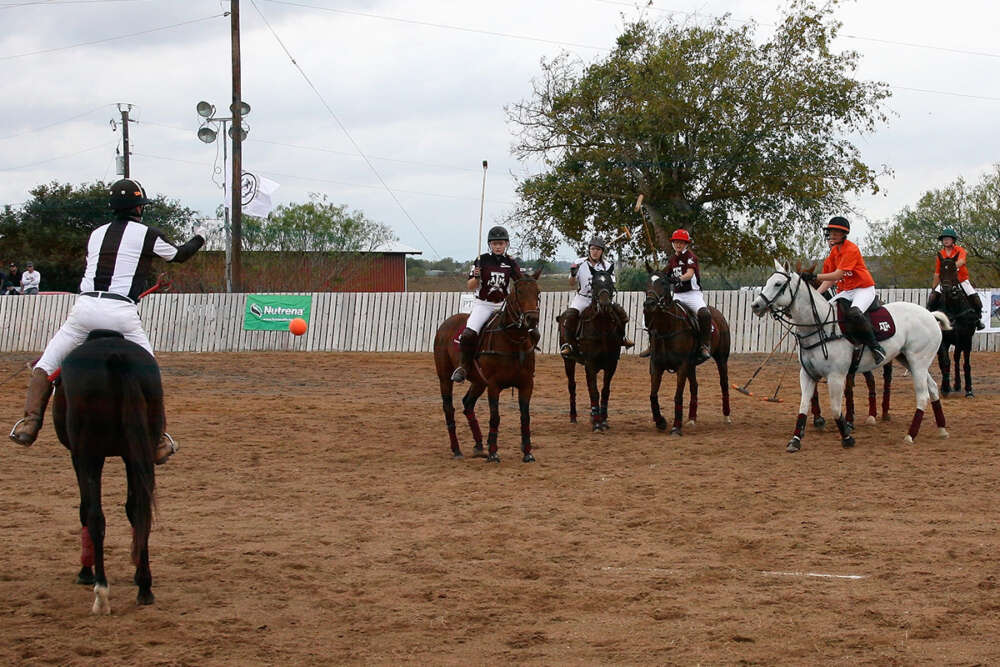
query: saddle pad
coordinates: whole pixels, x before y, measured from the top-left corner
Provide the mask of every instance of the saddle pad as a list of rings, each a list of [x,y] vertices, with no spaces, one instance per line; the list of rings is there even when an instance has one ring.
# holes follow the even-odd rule
[[[885,340],[896,334],[894,321],[890,313],[883,305],[878,308],[866,313],[870,319],[876,340],[880,342]],[[852,339],[845,327],[845,309],[842,303],[838,301],[838,320],[841,331],[848,339]]]

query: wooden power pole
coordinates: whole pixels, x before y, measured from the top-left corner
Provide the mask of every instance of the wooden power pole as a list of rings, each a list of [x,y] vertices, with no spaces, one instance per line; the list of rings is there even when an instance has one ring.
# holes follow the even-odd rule
[[[232,191],[231,233],[232,291],[243,292],[242,279],[241,250],[242,246],[242,117],[240,41],[239,0],[231,0],[232,69],[232,140],[233,152],[231,185]]]

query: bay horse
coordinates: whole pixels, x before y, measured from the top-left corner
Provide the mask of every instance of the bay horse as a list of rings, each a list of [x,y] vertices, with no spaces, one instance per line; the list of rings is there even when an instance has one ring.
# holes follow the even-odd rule
[[[133,580],[138,587],[137,605],[154,603],[148,545],[155,499],[154,455],[165,426],[165,416],[160,371],[155,359],[145,350],[113,331],[96,330],[63,361],[53,400],[53,423],[59,440],[70,452],[80,491],[81,551],[81,568],[76,581],[82,584],[94,584],[95,598],[92,608],[93,614],[110,614],[109,587],[105,572],[104,551],[105,519],[102,509],[101,481],[105,458],[120,457],[124,460],[127,478],[126,514],[133,529],[131,556],[136,569]]]
[[[970,357],[973,337],[978,319],[978,315],[971,305],[960,284],[955,257],[944,258],[939,252],[941,294],[940,309],[948,317],[953,330],[944,332],[937,354],[938,363],[942,376],[941,393],[946,396],[953,390],[959,393],[962,389],[962,372],[964,371],[966,397],[973,397],[971,366]],[[954,388],[950,380],[950,362],[949,351],[954,346]]]
[[[677,373],[677,381],[674,399],[674,421],[670,433],[677,436],[682,435],[684,383],[690,383],[689,426],[694,426],[697,420],[698,392],[695,358],[699,344],[695,314],[673,299],[673,291],[666,272],[654,269],[647,264],[648,277],[643,313],[650,340],[650,374],[651,378],[650,401],[653,420],[658,430],[666,430],[667,422],[661,415],[658,394],[664,372]],[[712,318],[711,355],[717,365],[722,393],[722,412],[726,423],[731,423],[729,395],[728,362],[731,346],[729,325],[722,313],[709,305]]]
[[[592,431],[597,432],[607,431],[609,427],[607,420],[611,383],[621,356],[620,325],[613,310],[614,280],[610,271],[602,271],[591,268],[591,305],[580,314],[580,328],[578,338],[578,353],[563,360],[567,380],[570,403],[570,421],[575,424],[577,420],[575,372],[578,363],[584,366],[591,407]],[[559,339],[560,347],[567,341],[562,325],[564,314],[556,318],[559,323]],[[597,385],[597,375],[603,370],[603,386],[599,393]]]
[[[819,379],[827,378],[831,409],[839,430],[844,448],[855,446],[854,437],[848,432],[842,408],[846,377],[852,369],[863,372],[878,367],[869,349],[864,348],[859,361],[854,359],[854,344],[839,332],[836,305],[824,299],[812,285],[801,279],[800,275],[775,261],[775,271],[766,281],[759,296],[751,303],[752,312],[760,317],[769,312],[794,332],[799,344],[801,398],[795,429],[785,451],[796,452],[801,449],[807,410]],[[894,321],[895,333],[881,342],[886,352],[885,364],[896,357],[912,374],[916,396],[916,409],[904,442],[912,443],[917,436],[928,399],[931,403],[940,438],[948,437],[937,386],[928,370],[942,337],[942,330],[951,329],[947,319],[942,313],[931,313],[916,304],[895,301],[884,306]]]
[[[541,273],[539,268],[534,274],[513,280],[502,308],[485,324],[480,334],[474,364],[467,370],[470,386],[462,400],[463,408],[475,442],[474,453],[477,457],[483,453],[482,433],[474,411],[476,403],[483,392],[487,391],[490,415],[486,462],[498,463],[499,396],[502,388],[517,387],[520,413],[522,462],[534,462],[530,436],[530,402],[533,390],[536,334],[539,318],[540,289],[537,280]],[[434,342],[434,359],[439,381],[444,413],[453,457],[463,458],[456,432],[451,374],[461,361],[457,341],[469,315],[461,313],[449,317],[438,327]]]
[[[844,392],[845,412],[845,419],[848,432],[855,429],[855,414],[854,391],[856,374],[850,372],[846,379]],[[869,425],[875,424],[879,416],[875,378],[872,371],[864,371],[863,376],[867,385],[868,413],[865,423]],[[890,421],[889,409],[891,396],[892,370],[892,365],[890,361],[883,366],[883,389],[881,407],[881,421]],[[813,423],[816,428],[822,429],[826,425],[826,420],[822,415],[817,384],[811,399],[811,408],[813,416]]]

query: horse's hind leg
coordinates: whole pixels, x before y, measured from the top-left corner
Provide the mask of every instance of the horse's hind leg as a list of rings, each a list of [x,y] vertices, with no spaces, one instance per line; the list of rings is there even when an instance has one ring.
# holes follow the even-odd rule
[[[533,378],[529,378],[518,390],[518,398],[521,426],[521,436],[522,462],[527,463],[534,462],[535,459],[532,453],[532,448],[530,434],[530,402],[533,391]]]
[[[449,379],[439,378],[443,410],[447,427],[451,450],[454,458],[462,458],[462,453],[460,448],[456,430],[455,413],[453,402],[453,382]]]
[[[81,499],[79,510],[79,514],[81,526],[81,553],[80,557],[81,567],[74,583],[91,586],[95,583],[95,579],[93,570],[94,564],[94,545],[87,528],[87,517],[89,510],[89,502],[84,490],[84,484],[79,483]],[[72,459],[73,466],[79,481],[80,479],[78,458],[73,454]]]
[[[600,405],[600,393],[597,386],[597,376],[598,370],[591,364],[585,365],[586,379],[590,403],[590,410],[592,431],[596,432],[600,431],[601,416]]]
[[[963,368],[965,379],[965,396],[970,398],[974,397],[972,385],[971,366],[970,356],[971,350],[971,340],[970,344],[964,348],[963,353]]]
[[[730,397],[729,393],[730,385],[728,379],[728,357],[717,359],[716,362],[720,381],[722,397],[722,413],[724,417],[724,421],[728,424],[732,423],[730,404]]]
[[[138,587],[137,604],[142,605],[154,604],[154,596],[151,589],[152,580],[149,562],[148,544],[152,518],[151,498],[142,498],[144,480],[152,479],[154,472],[151,465],[144,470],[140,469],[141,463],[135,463],[125,460],[128,488],[126,504],[126,513],[133,530],[133,536],[131,553],[132,561],[135,566],[134,582]]]
[[[927,373],[928,387],[928,392],[935,419],[935,423],[938,429],[938,436],[943,439],[949,438],[949,434],[946,428],[946,422],[940,399],[939,389],[930,372]]]
[[[818,429],[823,429],[826,424],[826,420],[822,415],[818,392],[818,386],[815,382],[812,396],[809,400],[812,414],[814,427]]]
[[[883,367],[883,389],[882,412],[882,421],[890,421],[890,413],[889,415],[892,378],[892,363],[886,363]]]
[[[618,361],[613,359],[605,369],[604,372],[603,386],[601,391],[600,426],[603,431],[607,431],[610,428],[608,424],[608,408],[609,404],[612,380],[616,372]]]
[[[463,406],[463,413],[466,417],[474,440],[474,447],[473,452],[474,456],[479,457],[484,456],[483,438],[480,426],[475,413],[475,405],[481,395],[486,388],[484,384],[473,383],[468,390],[462,400]]]
[[[872,372],[868,371],[864,375],[868,391],[868,417],[865,422],[870,425],[875,423],[877,418],[877,399],[875,378]],[[886,367],[890,366],[887,362]]]
[[[664,370],[658,368],[654,369],[652,363],[650,366],[651,385],[650,396],[650,402],[652,417],[657,429],[662,431],[666,430],[667,424],[666,420],[662,416],[658,398],[658,394],[662,380]]]
[[[827,378],[831,410],[838,428],[841,438],[843,448],[853,447],[856,441],[851,434],[846,420],[844,416],[842,403],[845,393],[846,376],[842,376],[836,373],[831,373]]]
[[[674,421],[670,433],[671,435],[682,436],[683,409],[683,394],[686,382],[690,373],[690,363],[684,362],[678,370],[676,374],[676,385],[674,399]]]
[[[498,453],[498,435],[500,419],[499,412],[499,398],[500,388],[492,383],[488,388],[487,392],[490,414],[488,440],[487,438],[488,451],[486,459],[488,463],[499,463],[500,459]]]
[[[920,364],[912,361],[909,365],[911,371],[916,397],[916,409],[907,434],[904,439],[905,443],[912,444],[918,434],[930,394],[929,387],[933,381],[928,370],[920,371]]]
[[[79,457],[78,462],[77,474],[82,496],[86,498],[87,511],[86,520],[87,530],[94,547],[95,600],[92,609],[93,614],[110,614],[109,591],[104,564],[103,543],[105,532],[105,519],[101,504],[101,479],[104,463],[104,457]]]
[[[942,382],[941,389],[942,395],[946,396],[951,392],[950,369],[951,366],[948,346],[943,342],[938,351],[938,363],[940,371],[942,375]]]
[[[855,374],[848,374],[846,378],[844,390],[845,416],[846,424],[849,430],[853,430],[854,426],[855,410],[854,396]]]
[[[800,370],[800,406],[796,421],[796,425],[791,439],[786,446],[786,452],[792,453],[800,451],[801,447],[801,441],[804,436],[807,417],[807,411],[811,403],[816,406],[818,402],[816,395],[816,390],[817,384],[802,367]]]
[[[576,389],[575,371],[576,369],[576,361],[571,359],[564,359],[564,366],[567,379],[567,385],[569,397],[569,404],[570,406],[569,413],[570,423],[577,423]]]
[[[962,390],[961,374],[961,356],[962,352],[960,346],[956,344],[954,348],[954,382],[953,387],[954,391],[959,392]]]
[[[688,426],[694,427],[696,425],[698,404],[698,384],[696,376],[696,366],[691,366],[689,381],[689,394],[690,398]]]

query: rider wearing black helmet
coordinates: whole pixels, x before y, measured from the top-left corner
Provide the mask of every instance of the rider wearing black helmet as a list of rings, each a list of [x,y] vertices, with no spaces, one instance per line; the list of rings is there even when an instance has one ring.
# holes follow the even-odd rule
[[[569,306],[560,319],[562,325],[565,342],[559,352],[565,357],[569,357],[576,353],[578,345],[577,336],[580,314],[591,304],[592,296],[591,285],[592,269],[609,272],[614,281],[614,262],[605,258],[606,244],[602,236],[593,235],[588,244],[588,252],[586,257],[581,257],[571,264],[569,284],[578,288]],[[619,304],[612,302],[612,307],[617,317],[621,345],[629,349],[635,344],[626,336],[625,327],[629,319],[627,313]]]
[[[967,295],[970,305],[977,314],[976,329],[981,330],[985,328],[982,318],[983,305],[980,296],[972,286],[967,265],[967,253],[965,249],[957,244],[958,236],[954,229],[950,227],[945,227],[937,238],[942,245],[942,250],[936,255],[936,264],[931,293],[928,299],[927,308],[932,311],[939,309],[939,303],[941,296],[940,274],[942,257],[947,258],[954,258],[958,272],[957,277],[963,292]]]
[[[114,212],[114,220],[95,229],[91,234],[87,245],[86,266],[80,287],[81,295],[76,301],[66,321],[49,342],[35,366],[30,379],[23,418],[16,423],[10,433],[10,438],[20,445],[29,446],[36,440],[52,390],[51,376],[60,366],[66,355],[83,342],[90,331],[97,329],[115,330],[153,355],[153,350],[140,322],[137,306],[138,296],[146,289],[153,259],[157,257],[170,262],[184,262],[204,245],[204,239],[199,233],[179,248],[170,242],[160,230],[142,223],[143,208],[151,202],[139,182],[132,179],[121,179],[112,185],[109,192],[109,206]],[[177,447],[165,433],[155,453],[156,463],[164,463]]]
[[[467,287],[477,293],[464,330],[459,339],[461,361],[450,378],[455,382],[464,382],[474,359],[480,331],[492,314],[503,306],[511,280],[519,280],[522,276],[521,270],[515,259],[507,255],[509,244],[509,234],[503,226],[493,226],[488,233],[488,245],[491,252],[482,254],[476,259],[468,276]]]

